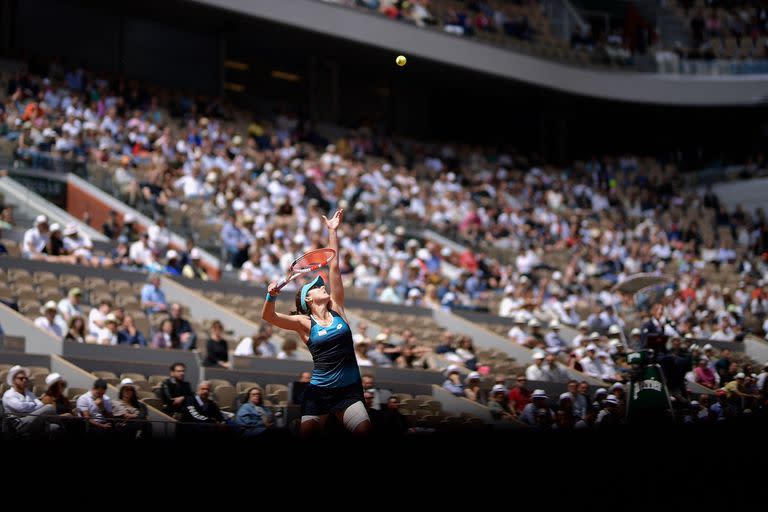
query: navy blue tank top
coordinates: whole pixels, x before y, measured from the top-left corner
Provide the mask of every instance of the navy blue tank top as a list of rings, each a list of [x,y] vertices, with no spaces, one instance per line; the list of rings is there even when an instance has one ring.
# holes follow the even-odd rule
[[[328,327],[320,325],[310,314],[311,327],[307,345],[313,358],[314,366],[310,383],[316,386],[332,388],[348,386],[361,379],[354,349],[351,328],[343,318],[334,311],[330,311],[333,320]]]

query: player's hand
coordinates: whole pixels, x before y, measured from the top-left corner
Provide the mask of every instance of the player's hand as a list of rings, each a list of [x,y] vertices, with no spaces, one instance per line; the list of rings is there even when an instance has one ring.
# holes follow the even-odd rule
[[[337,230],[343,218],[344,209],[338,209],[330,220],[323,216],[322,217],[325,222],[328,229],[331,230]]]
[[[277,282],[271,282],[268,286],[268,292],[272,297],[277,296],[280,294],[280,290],[275,288],[277,287]]]

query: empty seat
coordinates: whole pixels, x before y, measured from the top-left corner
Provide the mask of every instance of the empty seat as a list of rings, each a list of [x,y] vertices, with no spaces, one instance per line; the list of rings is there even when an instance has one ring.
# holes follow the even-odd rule
[[[114,373],[110,371],[93,371],[92,374],[99,378],[106,379],[117,379],[117,375]]]
[[[139,400],[143,403],[149,407],[153,407],[154,409],[161,410],[163,409],[163,404],[161,400],[155,397],[146,397]]]
[[[209,381],[211,388],[212,393],[214,390],[220,386],[230,386],[231,384],[228,380],[220,379],[206,379]]]
[[[236,392],[239,394],[245,393],[250,389],[254,387],[261,389],[261,386],[257,382],[249,381],[238,381],[236,387]]]

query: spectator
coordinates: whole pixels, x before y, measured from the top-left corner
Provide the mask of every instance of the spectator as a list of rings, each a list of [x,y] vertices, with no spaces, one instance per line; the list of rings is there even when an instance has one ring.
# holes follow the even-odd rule
[[[510,409],[509,405],[503,400],[506,393],[506,389],[503,385],[497,384],[492,387],[488,404],[491,416],[497,424],[514,421],[516,419],[516,415],[514,411]]]
[[[465,393],[466,398],[474,402],[486,405],[488,400],[485,392],[481,389],[480,381],[481,375],[475,371],[469,374],[466,380]]]
[[[128,439],[135,439],[146,437],[146,432],[148,424],[141,420],[146,420],[148,416],[147,406],[139,402],[135,385],[132,379],[128,378],[124,378],[120,383],[118,389],[118,396],[113,405],[113,417],[117,420],[114,428]]]
[[[198,386],[197,393],[192,396],[187,397],[184,401],[181,408],[182,414],[182,421],[193,425],[184,425],[184,433],[210,434],[216,431],[212,428],[216,425],[224,425],[225,419],[219,408],[214,401],[210,399],[211,386],[209,381],[202,381]]]
[[[195,350],[196,348],[197,336],[189,321],[182,317],[182,307],[178,302],[171,305],[170,318],[172,323],[173,331],[173,337],[178,340],[181,349],[186,350]]]
[[[150,267],[155,261],[154,255],[149,245],[149,234],[145,232],[139,235],[139,239],[130,245],[129,254],[129,258],[132,263],[140,267],[150,268]]]
[[[223,324],[218,320],[214,320],[211,326],[211,332],[206,345],[206,357],[202,364],[205,366],[220,366],[226,368],[230,368],[228,345],[223,336],[224,330]]]
[[[88,432],[99,435],[108,435],[112,433],[113,425],[111,422],[112,414],[112,404],[110,398],[106,395],[107,383],[104,379],[99,378],[95,380],[91,390],[83,394],[78,398],[76,406],[80,416],[86,419],[91,428]]]
[[[539,424],[539,420],[537,420],[537,415],[540,410],[542,410],[549,414],[552,420],[554,420],[554,414],[549,407],[547,403],[549,398],[546,394],[544,390],[538,389],[531,394],[532,402],[525,406],[520,416],[521,421],[533,427],[537,426]]]
[[[159,394],[164,406],[163,412],[172,416],[177,413],[181,412],[181,408],[183,403],[187,397],[192,397],[193,393],[190,384],[185,379],[186,366],[182,363],[173,363],[170,368],[170,376],[162,382]]]
[[[125,345],[147,347],[148,345],[147,341],[144,335],[136,328],[133,317],[132,315],[125,315],[121,328],[118,332],[118,344]]]
[[[160,275],[156,273],[150,273],[149,282],[143,286],[141,293],[141,306],[146,310],[147,314],[159,313],[167,311],[168,306],[164,292],[160,289],[161,281]]]
[[[274,427],[274,418],[272,412],[264,404],[261,388],[255,387],[249,389],[247,393],[248,401],[239,408],[236,415],[235,423],[242,428],[242,435],[247,438],[251,438],[261,435],[268,429]]]
[[[69,323],[73,316],[83,316],[83,312],[80,303],[82,293],[80,288],[74,287],[69,290],[67,297],[59,301],[58,306],[58,310],[61,316],[66,323]]]
[[[44,405],[52,405],[55,410],[55,414],[64,417],[72,417],[73,405],[67,397],[65,391],[67,387],[67,383],[59,373],[51,373],[46,378],[45,382],[47,387],[46,392],[39,398]]]
[[[264,345],[268,344],[273,331],[270,325],[264,322],[259,325],[259,330],[252,336],[243,338],[235,349],[234,354],[236,356],[270,357],[267,355],[272,351]]]
[[[35,325],[39,328],[47,332],[58,339],[62,339],[67,328],[63,320],[57,313],[57,305],[55,301],[48,301],[45,305],[40,308],[41,316],[35,320]]]
[[[28,230],[24,233],[22,245],[22,256],[26,258],[35,259],[44,259],[43,252],[49,239],[48,230],[49,225],[46,215],[38,215],[35,220],[34,227]]]
[[[205,281],[210,279],[204,268],[200,265],[202,254],[198,248],[193,248],[190,252],[190,261],[184,265],[181,274],[188,279],[197,279]]]
[[[531,401],[531,396],[532,392],[526,387],[527,381],[526,377],[523,375],[518,375],[516,378],[516,384],[514,388],[509,391],[509,395],[508,397],[510,405],[517,414],[521,414],[525,408]]]
[[[373,362],[368,358],[368,348],[370,344],[368,338],[362,338],[354,341],[354,345],[355,355],[357,360],[358,366],[373,366]]]
[[[454,396],[463,397],[465,396],[464,387],[461,381],[461,376],[459,372],[459,367],[455,365],[450,365],[447,369],[447,378],[441,387],[453,394]]]
[[[114,313],[111,313],[106,316],[104,323],[105,327],[101,329],[97,338],[97,344],[102,345],[118,345],[118,320]]]
[[[163,270],[163,272],[169,275],[174,276],[181,276],[181,270],[179,262],[179,254],[175,249],[171,249],[166,252],[166,264]]]
[[[390,396],[387,401],[386,407],[379,409],[374,409],[370,406],[375,402],[375,395],[368,389],[364,394],[366,405],[372,424],[372,430],[374,435],[380,435],[390,437],[395,437],[404,435],[407,430],[407,423],[405,418],[399,410],[400,401],[397,395]]]
[[[69,329],[64,337],[64,341],[69,341],[79,343],[86,343],[85,322],[82,316],[72,316],[69,322]]]
[[[374,376],[370,373],[366,373],[362,375],[361,379],[363,390],[369,392],[373,394],[375,399],[372,405],[373,409],[379,410],[382,402],[381,397],[381,392],[376,388]]]
[[[601,429],[614,427],[623,423],[623,419],[619,411],[619,401],[615,395],[608,395],[603,402],[604,407],[598,414],[596,421],[596,425]]]
[[[278,359],[287,360],[300,360],[300,359],[297,353],[298,346],[296,340],[292,338],[287,338],[283,343],[281,352],[277,356]]]
[[[159,331],[155,333],[152,342],[152,347],[158,349],[179,348],[179,340],[174,336],[172,320],[166,319],[162,321]]]
[[[530,381],[547,381],[548,377],[545,373],[543,366],[545,358],[545,352],[537,351],[532,354],[533,362],[526,370],[526,378]]]
[[[99,300],[99,307],[93,308],[89,311],[88,335],[94,343],[97,341],[101,330],[106,327],[105,319],[111,310],[111,302],[108,298],[104,297]],[[90,341],[87,337],[86,341]]]
[[[698,360],[698,366],[694,369],[695,377],[695,382],[707,388],[714,389],[717,383],[715,372],[709,366],[709,361],[705,357]]]
[[[48,422],[48,417],[55,414],[55,409],[53,405],[46,405],[41,401],[35,398],[33,394],[27,389],[29,369],[16,365],[9,369],[6,382],[9,387],[2,396],[2,401],[5,413],[9,415],[10,425],[18,434],[26,436],[42,435],[48,425],[48,431],[55,432],[58,426]]]

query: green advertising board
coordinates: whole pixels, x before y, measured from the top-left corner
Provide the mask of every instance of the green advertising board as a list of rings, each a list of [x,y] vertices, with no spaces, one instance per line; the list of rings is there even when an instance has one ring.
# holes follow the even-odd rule
[[[671,418],[671,404],[668,392],[661,369],[657,364],[642,365],[638,373],[634,374],[629,386],[629,391],[627,399],[627,422],[665,418]],[[638,356],[630,355],[627,361],[636,360]]]

